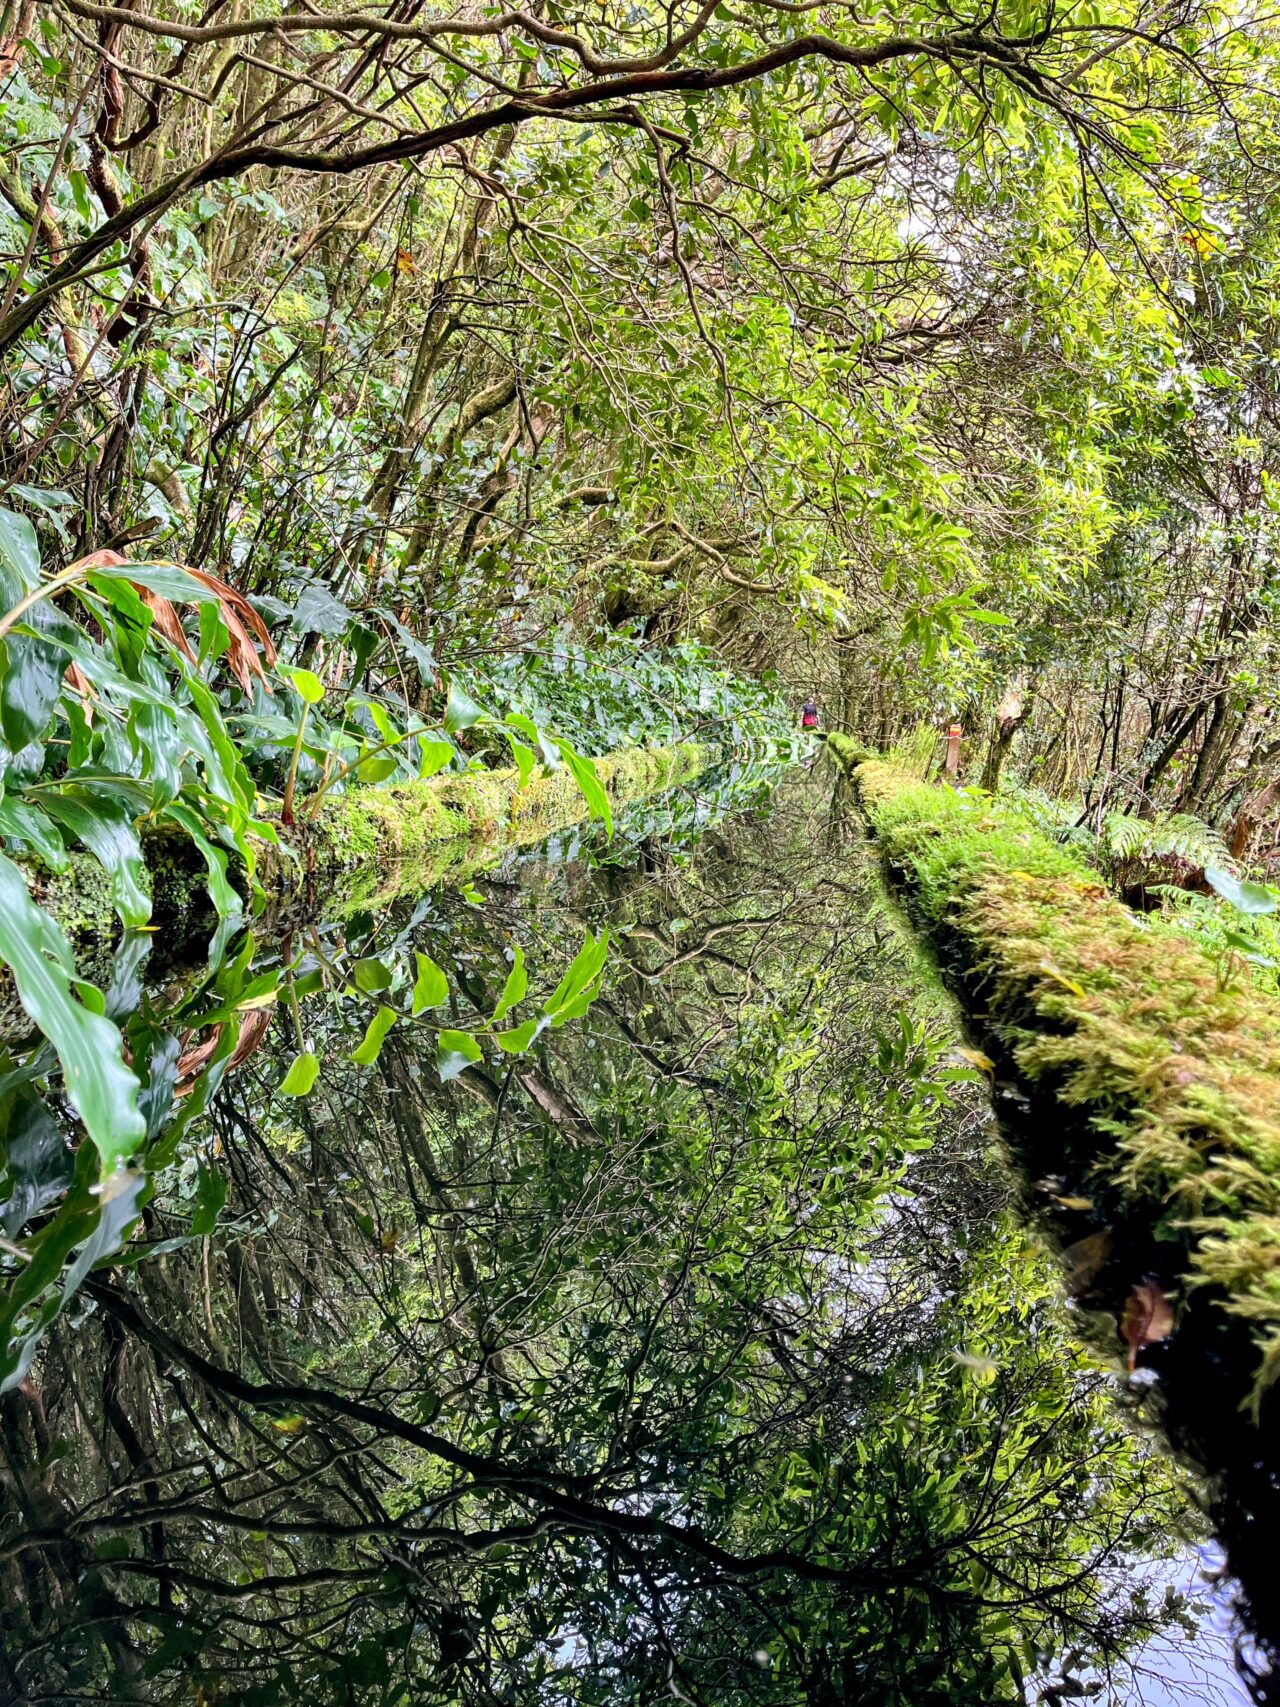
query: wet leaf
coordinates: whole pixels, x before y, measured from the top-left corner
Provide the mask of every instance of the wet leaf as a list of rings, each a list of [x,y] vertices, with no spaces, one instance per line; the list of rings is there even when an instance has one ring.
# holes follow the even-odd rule
[[[138,1081],[125,1065],[119,1032],[100,1014],[94,1012],[74,995],[75,969],[69,945],[54,920],[34,903],[16,865],[0,854],[0,957],[11,969],[22,1005],[56,1050],[65,1075],[67,1092],[107,1170],[133,1153],[145,1136],[145,1125],[138,1107]]]
[[[48,639],[12,631],[0,645],[0,725],[11,748],[16,751],[44,735],[63,688],[63,675],[68,662],[68,654]]]
[[[49,815],[57,819],[92,852],[110,875],[113,904],[128,929],[145,925],[152,914],[145,862],[132,813],[125,803],[98,790],[78,789],[66,785],[48,792],[43,803]]]

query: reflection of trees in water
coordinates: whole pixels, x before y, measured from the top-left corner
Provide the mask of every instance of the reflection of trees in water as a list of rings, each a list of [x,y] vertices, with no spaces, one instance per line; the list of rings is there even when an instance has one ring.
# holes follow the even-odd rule
[[[937,1083],[940,1046],[922,1019],[898,1026],[908,980],[897,942],[861,916],[854,872],[813,863],[811,826],[784,819],[708,839],[692,864],[650,855],[643,870],[573,868],[550,886],[525,873],[495,884],[484,912],[449,905],[429,944],[478,1003],[498,986],[510,938],[552,965],[604,911],[623,940],[607,996],[529,1057],[472,1070],[441,1092],[407,1032],[391,1034],[376,1075],[335,1068],[304,1105],[260,1104],[243,1074],[214,1117],[232,1188],[222,1230],[91,1284],[92,1307],[60,1321],[33,1378],[0,1415],[11,1502],[3,1555],[8,1686],[18,1699],[273,1701],[996,1702],[1020,1698],[1015,1678],[1073,1642],[1085,1663],[1115,1661],[1146,1623],[1125,1562],[1156,1544],[1177,1505],[1162,1467],[1108,1420],[1106,1391],[1058,1324],[1045,1263],[1012,1228],[978,1110]],[[187,1224],[171,1199],[147,1211],[153,1248]]]

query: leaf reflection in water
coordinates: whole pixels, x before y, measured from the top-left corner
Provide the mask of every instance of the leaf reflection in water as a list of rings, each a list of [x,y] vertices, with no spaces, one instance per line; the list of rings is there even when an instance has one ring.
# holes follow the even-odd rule
[[[24,1699],[387,1702],[1013,1703],[1065,1688],[1120,1703],[1153,1630],[1177,1630],[1182,1603],[1163,1591],[1193,1520],[1169,1463],[1117,1418],[1110,1374],[1070,1335],[1051,1262],[1020,1230],[975,1073],[956,1070],[947,1010],[886,916],[865,863],[809,777],[773,805],[688,835],[654,818],[602,858],[511,862],[486,881],[483,909],[445,894],[312,947],[326,972],[223,1082],[151,1188],[138,1243],[91,1276],[5,1408],[4,1632],[9,1684]],[[557,1007],[538,992],[607,930],[615,944],[592,1004],[510,1057],[482,1024]],[[351,1058],[371,1006],[352,1007],[334,970],[343,952],[393,969],[368,994],[399,1013],[369,1067]],[[477,1052],[437,1072],[439,1032],[472,1036]],[[288,1079],[302,1042],[320,1072],[304,1095]],[[215,1155],[227,1202],[196,1223]]]

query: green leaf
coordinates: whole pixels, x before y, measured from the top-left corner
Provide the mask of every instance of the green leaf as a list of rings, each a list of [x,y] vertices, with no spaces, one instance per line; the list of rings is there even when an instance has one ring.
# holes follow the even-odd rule
[[[455,749],[449,741],[425,739],[420,741],[420,759],[417,773],[420,780],[425,780],[437,774],[449,764],[455,755]]]
[[[513,964],[506,980],[502,994],[492,1016],[491,1024],[496,1025],[523,999],[527,991],[528,981],[523,952],[519,946],[515,946]]]
[[[1,1151],[7,1194],[0,1208],[0,1223],[11,1240],[19,1235],[28,1221],[66,1193],[73,1180],[73,1161],[65,1139],[54,1123],[44,1103],[25,1088],[0,1111],[4,1137]]]
[[[136,1150],[145,1136],[145,1123],[138,1107],[139,1082],[124,1064],[120,1035],[108,1020],[86,1008],[72,993],[75,970],[69,945],[54,920],[33,902],[17,866],[0,854],[0,957],[11,969],[22,1006],[53,1045],[65,1074],[67,1094],[82,1120],[107,1172]]]
[[[386,1036],[398,1018],[396,1011],[385,1005],[380,1007],[368,1025],[363,1041],[351,1055],[352,1062],[361,1065],[371,1065],[377,1060]]]
[[[468,1033],[456,1030],[443,1030],[437,1037],[437,1068],[442,1085],[457,1078],[468,1066],[482,1059],[482,1050],[475,1038]]]
[[[1205,877],[1213,889],[1240,912],[1249,915],[1262,915],[1274,913],[1280,905],[1280,892],[1262,884],[1237,879],[1224,869],[1205,866]]]
[[[484,711],[459,685],[454,678],[450,683],[444,722],[446,732],[453,733],[471,727],[487,715]]]
[[[289,617],[289,628],[299,633],[314,632],[330,638],[339,638],[345,635],[357,618],[352,610],[338,600],[325,588],[317,583],[310,583],[302,590]]]
[[[40,576],[40,551],[34,527],[27,518],[7,509],[0,509],[0,594],[1,616],[5,613],[36,585]]]
[[[29,804],[13,798],[0,799],[0,836],[7,838],[19,838],[27,842],[54,872],[66,871],[69,863],[67,850],[54,824],[45,814]]]
[[[434,960],[424,952],[415,951],[416,976],[412,999],[412,1012],[415,1016],[430,1008],[441,1005],[448,997],[449,987],[446,975]]]
[[[609,937],[607,930],[602,930],[598,936],[588,932],[584,943],[546,1005],[545,1014],[553,1019],[584,993],[601,972],[607,955]],[[566,1012],[563,1017],[572,1017]]]
[[[495,1039],[500,1049],[509,1054],[523,1054],[541,1031],[545,1030],[548,1022],[544,1017],[527,1020],[517,1027],[496,1034]]]
[[[192,1217],[191,1230],[192,1236],[201,1237],[213,1232],[227,1197],[229,1181],[228,1176],[218,1169],[209,1169],[201,1160],[198,1165],[198,1176],[196,1206]]]
[[[293,666],[279,665],[279,670],[292,684],[308,706],[318,704],[324,698],[325,688],[319,677],[312,671]]]
[[[518,769],[519,777],[518,787],[523,788],[528,781],[536,763],[536,756],[532,750],[522,742],[511,732],[507,730],[507,738]]]
[[[320,1063],[315,1054],[310,1051],[305,1051],[295,1057],[278,1089],[280,1096],[299,1097],[306,1096],[312,1090],[319,1073]]]
[[[42,736],[47,728],[63,689],[63,675],[70,654],[47,640],[20,632],[11,632],[0,645],[0,726],[9,745],[16,751]]]
[[[368,994],[379,993],[390,988],[392,981],[391,971],[377,958],[360,958],[353,963],[351,971],[352,981],[361,992]]]
[[[601,783],[591,759],[577,753],[570,743],[557,737],[555,743],[569,768],[585,800],[591,815],[604,821],[607,835],[612,836],[612,815],[610,803],[605,788]]]

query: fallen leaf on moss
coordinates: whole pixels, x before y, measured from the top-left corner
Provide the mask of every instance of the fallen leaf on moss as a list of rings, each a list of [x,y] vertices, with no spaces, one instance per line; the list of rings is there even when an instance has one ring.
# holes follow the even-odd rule
[[[1082,999],[1087,994],[1081,985],[1064,974],[1046,961],[1042,961],[1040,967],[1042,972],[1073,994]]]
[[[995,1064],[985,1053],[978,1049],[966,1047],[957,1047],[955,1051],[957,1055],[985,1073],[993,1075],[995,1070]]]

